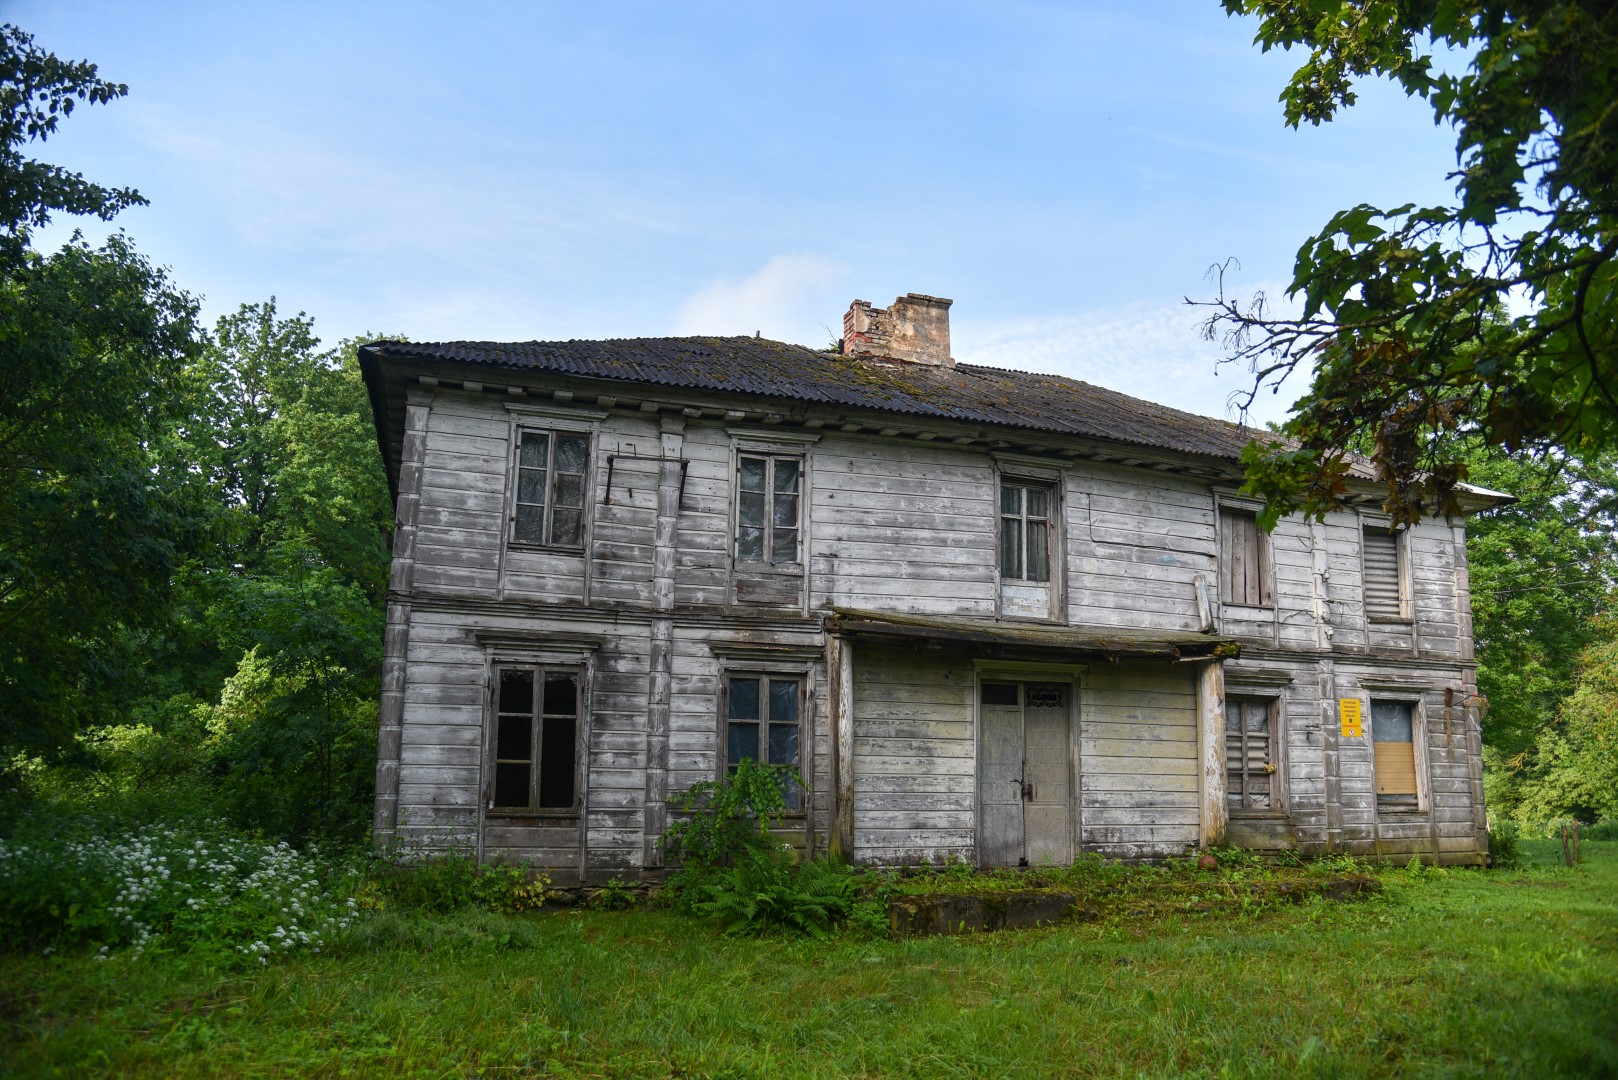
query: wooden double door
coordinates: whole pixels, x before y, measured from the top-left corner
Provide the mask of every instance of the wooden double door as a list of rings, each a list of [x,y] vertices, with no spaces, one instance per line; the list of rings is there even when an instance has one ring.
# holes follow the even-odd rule
[[[978,857],[981,866],[1069,865],[1073,857],[1071,741],[1071,683],[987,681],[980,685]]]

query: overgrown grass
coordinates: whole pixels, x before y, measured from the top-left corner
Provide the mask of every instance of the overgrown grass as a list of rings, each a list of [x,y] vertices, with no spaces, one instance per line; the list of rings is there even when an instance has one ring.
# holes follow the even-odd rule
[[[823,941],[787,937],[727,938],[714,926],[662,910],[588,911],[506,916],[473,910],[445,916],[393,911],[360,922],[330,951],[268,967],[227,970],[198,957],[168,954],[0,958],[1,1071],[9,1075],[257,1075],[850,1076],[1035,1077],[1064,1076],[1618,1075],[1618,843],[1586,842],[1580,868],[1558,868],[1553,844],[1523,841],[1528,866],[1516,872],[1384,869],[1381,895],[1352,903],[1313,902],[1251,912],[1116,914],[1094,923],[974,937],[887,941],[845,932]]]

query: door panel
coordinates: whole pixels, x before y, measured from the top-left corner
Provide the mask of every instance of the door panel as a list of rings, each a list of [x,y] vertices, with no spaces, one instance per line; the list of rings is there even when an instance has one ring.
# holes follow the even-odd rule
[[[980,814],[978,844],[980,864],[986,866],[1017,866],[1024,854],[1024,825],[1021,786],[1023,760],[1023,719],[1020,705],[984,705],[980,706],[983,726],[980,773]]]
[[[1026,784],[1024,814],[1026,856],[1030,865],[1066,865],[1072,862],[1068,714],[1065,686],[1046,684],[1031,684],[1025,687],[1024,730],[1024,776]]]

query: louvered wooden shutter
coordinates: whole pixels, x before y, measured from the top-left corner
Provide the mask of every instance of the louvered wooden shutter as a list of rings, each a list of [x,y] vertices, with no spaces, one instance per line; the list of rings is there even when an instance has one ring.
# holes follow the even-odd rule
[[[1368,615],[1396,618],[1404,616],[1398,554],[1398,536],[1386,529],[1367,526],[1363,531],[1365,608]]]
[[[1272,806],[1271,793],[1274,776],[1271,752],[1270,707],[1268,702],[1260,699],[1237,699],[1228,699],[1226,713],[1226,781],[1228,802],[1232,808],[1267,809]]]

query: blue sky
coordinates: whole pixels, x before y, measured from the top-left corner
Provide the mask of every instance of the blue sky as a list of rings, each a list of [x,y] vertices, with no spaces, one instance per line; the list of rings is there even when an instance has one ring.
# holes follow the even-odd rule
[[[1228,20],[1215,0],[1150,3],[819,3],[409,4],[62,3],[8,0],[4,14],[61,57],[89,59],[131,91],[120,103],[77,112],[38,155],[102,182],[134,185],[152,201],[116,222],[202,302],[208,318],[274,294],[284,311],[307,311],[326,340],[378,331],[424,340],[596,338],[684,333],[751,333],[823,347],[855,296],[883,305],[908,290],[953,297],[953,353],[962,360],[1065,374],[1208,415],[1223,415],[1241,372],[1214,373],[1218,349],[1199,341],[1183,296],[1209,297],[1208,266],[1234,256],[1238,290],[1283,292],[1298,244],[1336,210],[1358,203],[1440,202],[1448,193],[1454,141],[1422,105],[1376,84],[1334,125],[1297,132],[1284,128],[1277,96],[1298,58],[1258,51],[1251,20]],[[1277,419],[1299,385],[1255,413]]]

